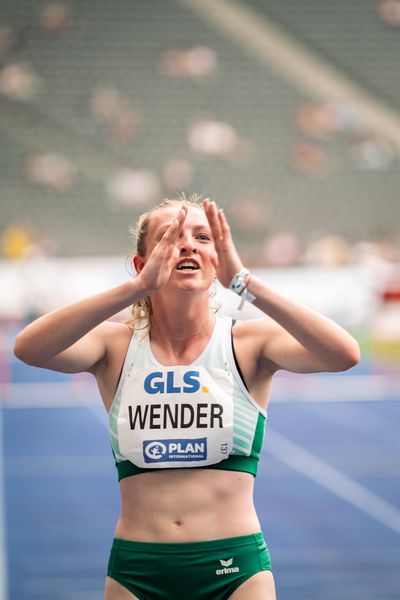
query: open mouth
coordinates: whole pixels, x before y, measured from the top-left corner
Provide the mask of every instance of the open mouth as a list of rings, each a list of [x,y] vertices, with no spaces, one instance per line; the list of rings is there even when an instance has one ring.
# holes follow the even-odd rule
[[[184,260],[177,265],[176,270],[181,271],[192,271],[199,270],[199,266],[196,261],[188,260]]]

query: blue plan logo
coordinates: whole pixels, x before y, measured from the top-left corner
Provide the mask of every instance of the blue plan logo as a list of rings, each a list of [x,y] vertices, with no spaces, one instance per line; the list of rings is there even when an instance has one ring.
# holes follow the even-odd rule
[[[156,441],[152,442],[144,442],[144,447],[145,461],[150,462],[159,461],[167,452],[167,447],[163,443]]]
[[[177,439],[147,440],[143,442],[143,455],[145,463],[202,461],[207,459],[207,438],[199,438],[195,439]]]

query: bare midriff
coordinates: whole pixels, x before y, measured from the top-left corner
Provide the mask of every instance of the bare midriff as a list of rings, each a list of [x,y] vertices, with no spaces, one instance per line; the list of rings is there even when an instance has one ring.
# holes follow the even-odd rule
[[[115,537],[127,540],[165,543],[194,542],[248,535],[260,531],[260,526],[253,503],[254,476],[243,472],[193,468],[159,471],[152,473],[145,473],[125,478],[120,481],[121,499],[121,514],[116,527]]]

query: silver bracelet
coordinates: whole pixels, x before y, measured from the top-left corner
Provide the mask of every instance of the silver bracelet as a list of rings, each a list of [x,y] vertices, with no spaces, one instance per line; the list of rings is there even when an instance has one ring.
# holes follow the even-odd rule
[[[250,272],[247,268],[243,268],[233,277],[229,287],[230,290],[241,296],[241,301],[239,305],[238,310],[242,310],[244,305],[245,301],[252,302],[255,300],[255,296],[247,289],[248,281],[246,284],[245,277],[252,274]]]

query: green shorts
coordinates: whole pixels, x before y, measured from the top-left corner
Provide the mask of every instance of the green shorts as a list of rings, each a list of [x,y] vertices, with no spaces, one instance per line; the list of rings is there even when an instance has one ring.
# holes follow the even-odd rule
[[[114,539],[108,567],[108,576],[115,580],[131,592],[140,600],[225,600],[245,581],[253,575],[262,570],[271,570],[271,563],[268,550],[261,531],[254,534],[239,537],[192,543],[160,543],[138,542]]]

